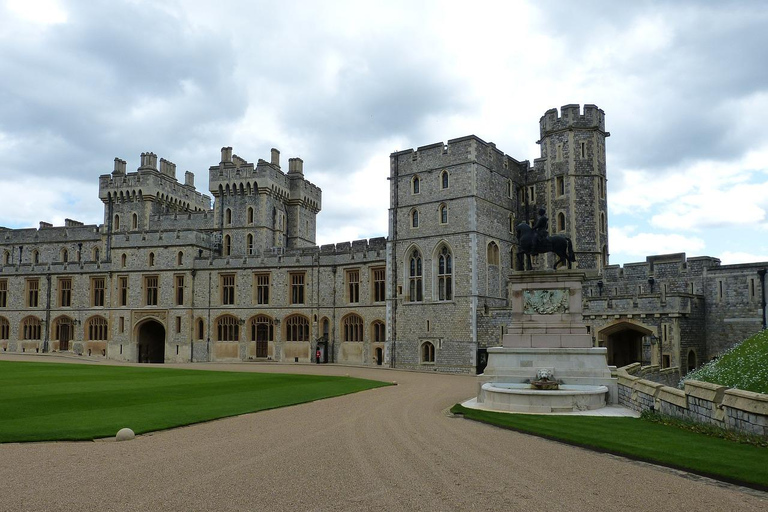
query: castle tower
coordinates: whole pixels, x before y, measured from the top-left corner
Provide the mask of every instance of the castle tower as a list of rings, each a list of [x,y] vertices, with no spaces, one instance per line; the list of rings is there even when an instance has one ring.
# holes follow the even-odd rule
[[[548,110],[540,120],[540,135],[541,157],[535,161],[533,177],[535,191],[531,190],[535,205],[529,205],[529,216],[535,217],[535,210],[542,206],[546,208],[550,223],[550,233],[567,235],[573,240],[578,269],[600,269],[608,264],[607,206],[605,140],[611,133],[605,131],[604,111],[593,105],[585,105],[581,113],[579,105],[572,104],[561,107],[560,113],[555,109]]]

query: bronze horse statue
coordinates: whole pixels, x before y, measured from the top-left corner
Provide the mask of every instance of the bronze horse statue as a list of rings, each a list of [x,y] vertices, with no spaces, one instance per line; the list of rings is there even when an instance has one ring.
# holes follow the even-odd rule
[[[560,235],[547,236],[546,238],[537,242],[537,246],[534,253],[534,240],[538,235],[529,224],[525,222],[521,222],[516,227],[516,235],[519,242],[517,258],[518,261],[517,270],[532,270],[531,255],[544,254],[550,252],[554,253],[558,258],[554,264],[555,271],[560,264],[567,264],[567,268],[572,268],[572,262],[575,262],[575,256],[570,238],[566,236]],[[527,257],[527,269],[524,265],[523,256]]]

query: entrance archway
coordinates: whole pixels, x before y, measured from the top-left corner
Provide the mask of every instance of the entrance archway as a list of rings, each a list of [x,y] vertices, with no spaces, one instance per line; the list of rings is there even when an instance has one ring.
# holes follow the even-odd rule
[[[648,364],[650,362],[643,359],[643,338],[653,332],[649,329],[644,327],[630,322],[619,322],[619,323],[606,327],[598,333],[598,338],[601,346],[607,347],[607,363],[619,368],[634,363]]]
[[[147,320],[138,327],[138,362],[143,363],[163,363],[165,354],[165,328],[161,323],[155,320]]]

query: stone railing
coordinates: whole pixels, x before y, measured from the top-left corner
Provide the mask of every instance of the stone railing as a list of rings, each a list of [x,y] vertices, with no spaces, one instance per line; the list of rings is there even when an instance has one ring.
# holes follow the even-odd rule
[[[684,390],[664,385],[632,375],[639,363],[618,369],[618,386],[619,404],[640,412],[652,410],[664,415],[711,425],[726,429],[768,437],[768,395],[741,390],[704,382],[691,380],[686,381]]]

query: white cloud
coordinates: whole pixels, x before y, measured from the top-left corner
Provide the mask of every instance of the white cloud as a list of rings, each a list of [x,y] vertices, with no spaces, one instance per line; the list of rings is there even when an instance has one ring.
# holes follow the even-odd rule
[[[646,256],[653,255],[683,252],[696,254],[704,249],[705,243],[703,239],[676,234],[663,234],[644,232],[635,232],[637,227],[631,226],[609,228],[609,248],[610,256],[623,261],[644,261]]]
[[[67,22],[67,14],[58,1],[54,0],[6,0],[6,5],[8,9],[22,19],[26,21],[47,25],[63,23]]]
[[[739,252],[725,251],[718,256],[722,264],[726,265],[743,263],[762,262],[768,262],[768,254],[765,253],[761,254],[756,254],[745,252]]]

